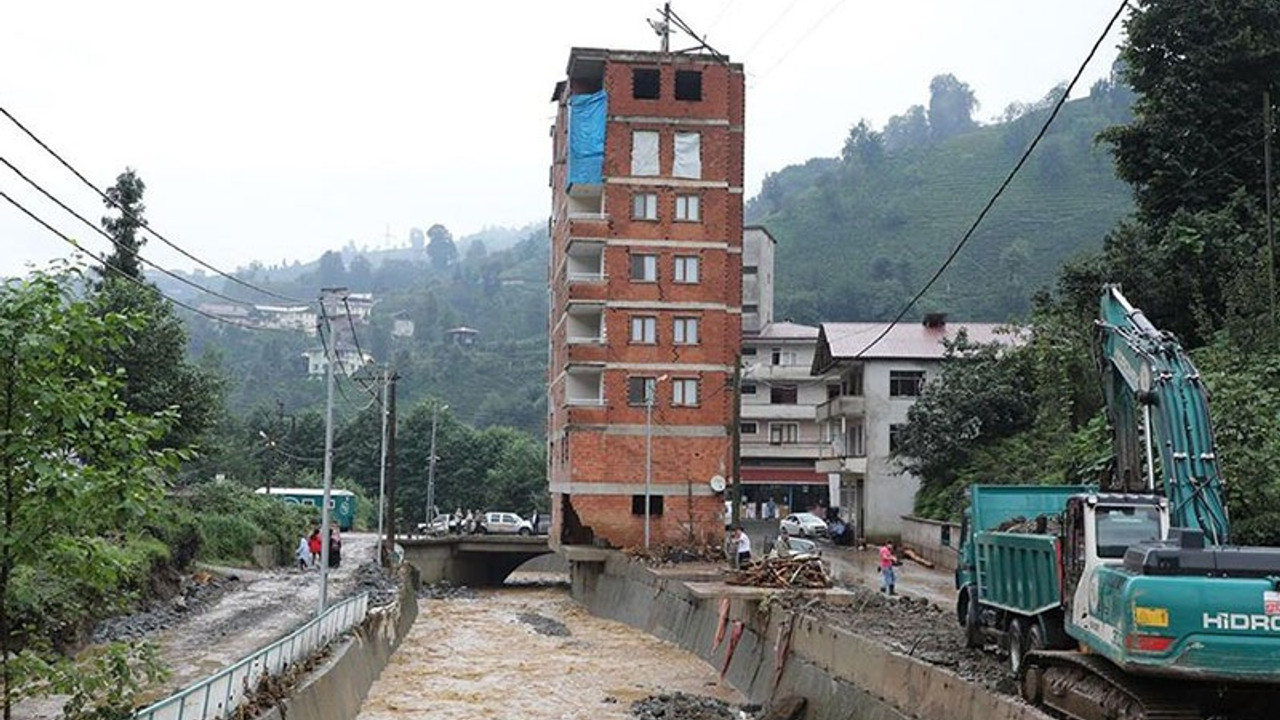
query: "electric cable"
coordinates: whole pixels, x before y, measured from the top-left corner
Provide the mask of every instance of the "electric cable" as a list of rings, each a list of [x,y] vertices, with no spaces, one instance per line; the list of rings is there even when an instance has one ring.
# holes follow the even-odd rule
[[[48,191],[29,177],[4,157],[0,155],[0,162],[45,197],[111,243],[118,249],[125,250],[122,243],[103,230],[96,224],[90,221]],[[156,263],[142,256],[140,251],[134,250],[134,255],[139,261],[167,276],[209,295],[229,301],[236,304],[247,304],[242,301],[228,296],[203,286],[164,268]]]
[[[884,339],[888,334],[906,315],[943,274],[970,240],[987,215],[1024,166],[1039,143],[1044,137],[1099,48],[1127,7],[1127,0],[1120,4],[1091,48],[1073,77],[1057,100],[1048,116],[1027,148],[984,206],[948,256],[930,278],[897,315],[871,342],[856,353],[852,359],[858,359]]]
[[[23,124],[4,107],[0,107],[0,112],[26,135],[111,206],[116,208],[125,216],[138,223],[139,227],[185,257],[216,274],[254,291],[289,302],[306,303],[307,301],[262,288],[223,271],[190,253],[153,229],[113,200]]]
[[[825,12],[806,30],[800,35],[792,45],[779,56],[777,60],[759,75],[755,77],[753,85],[757,86],[767,76],[780,65],[815,31],[844,4],[846,0],[838,0]]]
[[[139,287],[154,293],[169,302],[214,321],[225,324],[250,330],[279,332],[292,334],[292,331],[280,328],[261,327],[233,321],[204,311],[166,295],[154,286],[140,280],[107,263],[105,259],[84,247],[77,241],[58,230],[0,189],[0,196],[41,226],[79,251],[102,264],[106,268]]]

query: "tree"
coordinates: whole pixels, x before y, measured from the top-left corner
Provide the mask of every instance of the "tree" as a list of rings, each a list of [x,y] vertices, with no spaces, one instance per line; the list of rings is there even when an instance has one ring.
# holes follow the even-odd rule
[[[348,279],[347,270],[343,261],[341,253],[334,251],[326,251],[320,258],[318,265],[318,281],[321,288],[333,288],[346,286]]]
[[[928,113],[928,121],[933,141],[940,141],[974,129],[977,125],[971,116],[979,104],[971,88],[950,73],[936,76],[930,81],[930,97]]]
[[[155,556],[143,553],[142,527],[162,498],[163,478],[176,467],[177,451],[149,448],[170,432],[178,417],[172,410],[138,413],[124,402],[124,382],[109,359],[128,348],[128,331],[146,319],[101,311],[94,304],[72,298],[83,277],[73,271],[55,273],[36,273],[26,280],[12,280],[0,285],[0,460],[0,669],[4,690],[4,718],[21,691],[54,681],[59,647],[75,639],[63,634],[84,617],[121,608],[120,579],[149,567]]]
[[[884,142],[881,134],[872,129],[864,118],[852,127],[842,150],[842,158],[846,164],[855,163],[860,163],[865,166],[877,166],[884,157]]]
[[[186,448],[215,420],[220,410],[222,379],[198,369],[186,360],[187,333],[172,306],[153,285],[127,271],[130,266],[137,272],[136,255],[140,244],[135,235],[137,228],[144,225],[142,198],[143,182],[129,169],[106,194],[119,202],[123,210],[118,218],[104,218],[104,226],[123,247],[133,249],[123,252],[118,274],[99,267],[97,271],[101,278],[93,301],[103,318],[116,313],[134,320],[123,329],[124,341],[107,349],[106,358],[110,368],[123,370],[125,380],[120,394],[131,411],[147,417],[171,409],[178,412],[184,422],[174,424],[160,441],[163,447]]]
[[[359,292],[368,292],[372,290],[373,278],[372,264],[364,254],[358,254],[352,258],[348,271],[347,285],[351,290]]]
[[[913,105],[904,114],[891,117],[886,124],[883,133],[884,145],[887,151],[892,152],[903,149],[928,144],[930,136],[929,122],[925,108],[921,105]]]
[[[458,252],[452,236],[446,227],[440,224],[434,224],[427,231],[429,242],[425,249],[432,266],[439,270],[447,269],[457,260]]]
[[[104,202],[108,208],[117,209],[119,213],[118,217],[106,216],[102,218],[102,225],[113,241],[114,249],[106,258],[106,266],[98,273],[105,279],[111,272],[110,268],[136,280],[142,280],[143,276],[137,254],[146,240],[138,236],[138,230],[145,226],[143,215],[145,208],[142,202],[145,185],[133,168],[126,168],[125,172],[118,176],[115,184],[105,191],[107,198]]]
[[[1250,197],[1263,198],[1262,153],[1260,149],[1263,92],[1270,88],[1276,101],[1276,78],[1280,76],[1280,5],[1272,0],[1143,0],[1125,22],[1127,38],[1120,51],[1121,75],[1137,94],[1133,122],[1108,129],[1101,137],[1112,147],[1119,176],[1133,187],[1141,220],[1159,227],[1168,224],[1178,210],[1193,213],[1221,208],[1242,187]]]

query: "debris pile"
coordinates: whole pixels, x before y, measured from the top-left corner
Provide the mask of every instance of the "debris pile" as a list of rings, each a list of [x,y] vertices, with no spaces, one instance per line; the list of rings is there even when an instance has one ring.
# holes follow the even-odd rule
[[[474,590],[466,586],[455,586],[447,581],[441,581],[437,583],[422,585],[418,590],[417,595],[418,599],[430,599],[434,600],[451,599],[473,599],[477,596]]]
[[[1061,516],[1054,514],[1043,514],[1030,518],[1019,516],[1006,521],[995,528],[996,532],[1006,532],[1024,534],[1060,534],[1062,529]]]
[[[712,543],[691,543],[682,545],[660,545],[647,550],[640,546],[628,548],[622,551],[627,555],[650,566],[667,566],[695,562],[719,562],[724,560],[726,556],[722,546]]]
[[[718,699],[679,692],[654,695],[634,702],[631,706],[631,715],[640,720],[740,720],[754,718],[745,709],[736,708]]]
[[[566,637],[572,634],[565,624],[557,620],[533,612],[523,612],[517,616],[519,621],[529,626],[535,633],[547,636]]]
[[[741,568],[729,571],[725,582],[732,585],[745,585],[759,587],[820,589],[831,588],[834,583],[830,572],[820,558],[810,555],[801,555],[788,558],[768,558],[761,560],[753,560]]]
[[[388,605],[394,602],[399,592],[399,578],[395,572],[385,569],[377,562],[367,562],[359,567],[355,574],[356,585],[354,594],[367,591],[370,596],[370,605],[376,607]]]
[[[141,611],[126,615],[105,619],[95,626],[91,638],[93,643],[100,643],[139,639],[174,626],[188,615],[203,610],[227,592],[237,587],[239,577],[235,575],[222,576],[203,571],[198,571],[182,578],[176,593],[168,599],[152,601]]]

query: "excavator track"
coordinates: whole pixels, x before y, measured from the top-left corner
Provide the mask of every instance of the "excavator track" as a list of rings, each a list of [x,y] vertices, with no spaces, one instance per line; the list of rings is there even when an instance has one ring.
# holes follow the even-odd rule
[[[1019,677],[1019,685],[1024,698],[1073,720],[1203,720],[1209,718],[1224,720],[1250,720],[1256,717],[1274,717],[1274,712],[1262,715],[1221,712],[1208,706],[1214,704],[1202,689],[1183,682],[1137,677],[1126,674],[1103,657],[1068,651],[1036,651],[1028,654]]]

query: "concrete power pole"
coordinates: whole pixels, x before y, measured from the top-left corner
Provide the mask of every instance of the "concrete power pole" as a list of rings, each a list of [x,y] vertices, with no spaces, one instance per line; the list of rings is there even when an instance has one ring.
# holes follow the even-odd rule
[[[391,369],[387,384],[387,460],[386,464],[387,486],[386,504],[388,516],[385,542],[388,564],[394,549],[394,544],[396,513],[395,497],[396,485],[395,477],[396,461],[397,393],[396,383],[399,377],[395,370]]]
[[[390,383],[390,373],[389,369],[384,368],[382,375],[381,421],[381,447],[380,470],[378,516],[378,530],[377,535],[379,548],[378,555],[379,562],[385,567],[389,565],[389,559],[392,548],[382,543],[384,536],[386,505],[387,445],[387,433],[389,409],[388,402],[388,391]]]
[[[321,581],[319,595],[318,616],[323,613],[327,606],[329,558],[330,510],[332,487],[333,442],[333,421],[335,378],[335,368],[338,361],[335,334],[329,331],[329,340],[325,343],[323,335],[319,335],[326,350],[326,387],[325,436],[321,533]],[[317,328],[320,333],[330,330],[327,313],[327,309],[334,306],[345,298],[347,293],[346,288],[326,288],[321,290],[320,305],[321,327]]]

